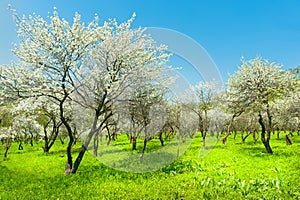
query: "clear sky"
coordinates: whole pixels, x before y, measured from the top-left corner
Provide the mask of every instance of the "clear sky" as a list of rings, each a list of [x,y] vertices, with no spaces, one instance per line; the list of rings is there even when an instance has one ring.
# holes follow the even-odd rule
[[[134,11],[137,15],[133,27],[159,27],[172,29],[187,35],[199,43],[209,54],[219,69],[224,80],[228,78],[228,73],[232,74],[240,63],[240,59],[243,55],[247,59],[253,58],[258,55],[270,60],[281,64],[288,68],[294,67],[300,64],[300,0],[139,0],[72,0],[0,0],[0,64],[8,64],[14,58],[10,51],[13,42],[17,42],[16,29],[10,13],[7,9],[7,5],[10,4],[17,9],[18,13],[27,15],[34,12],[44,17],[53,11],[53,6],[57,7],[60,16],[66,18],[70,23],[76,11],[81,14],[83,21],[87,22],[93,19],[94,14],[97,13],[102,21],[111,18],[115,18],[120,22],[129,19]]]

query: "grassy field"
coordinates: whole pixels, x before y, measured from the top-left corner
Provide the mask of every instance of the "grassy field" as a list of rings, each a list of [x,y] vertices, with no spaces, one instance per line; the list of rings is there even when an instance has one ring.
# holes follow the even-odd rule
[[[41,144],[36,144],[32,147],[26,144],[23,151],[17,150],[17,144],[13,143],[6,159],[0,157],[0,199],[300,199],[300,137],[296,135],[292,137],[293,145],[286,146],[284,138],[278,141],[274,135],[271,144],[274,151],[274,155],[268,155],[260,141],[255,144],[249,137],[243,145],[240,138],[234,139],[230,136],[225,146],[219,140],[207,156],[200,158],[199,153],[201,146],[200,138],[196,137],[188,149],[179,159],[168,166],[157,171],[145,173],[131,173],[119,171],[106,166],[93,157],[91,153],[86,154],[77,174],[67,176],[63,174],[66,160],[65,147],[58,142],[48,154],[42,152]],[[126,138],[122,136],[114,143],[122,148],[129,150],[130,145]],[[148,152],[159,147],[159,140],[155,139],[148,144]],[[141,148],[142,141],[138,141],[138,152]],[[78,150],[80,143],[73,148]],[[1,148],[1,154],[5,151]]]

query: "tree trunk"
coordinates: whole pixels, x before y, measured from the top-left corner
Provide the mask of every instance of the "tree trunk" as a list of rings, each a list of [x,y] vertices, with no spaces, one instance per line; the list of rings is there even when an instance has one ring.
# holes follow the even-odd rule
[[[23,150],[22,142],[20,142],[18,148],[18,150]]]
[[[147,143],[147,139],[145,136],[144,141],[144,143],[141,156],[140,157],[140,161],[142,161],[144,153],[146,148]]]
[[[216,138],[218,141],[220,134],[221,133],[217,131],[216,134]]]
[[[43,150],[45,153],[50,151],[51,148],[55,142],[58,136],[59,131],[59,127],[55,127],[57,126],[53,127],[52,133],[51,134],[49,139],[48,136],[46,128],[44,126],[44,145]]]
[[[99,142],[98,138],[99,132],[97,132],[94,137],[94,147],[93,151],[94,157],[97,157],[98,153],[98,142]]]
[[[49,152],[48,144],[48,140],[47,129],[46,131],[47,127],[47,125],[50,123],[46,123],[48,124],[44,127],[44,144],[43,151],[46,152],[44,153]]]
[[[33,139],[31,137],[30,142],[31,147],[33,147]]]
[[[74,138],[73,134],[72,129],[69,123],[65,117],[64,114],[64,103],[66,100],[68,96],[66,92],[65,95],[63,99],[61,100],[59,105],[60,109],[60,119],[62,123],[65,127],[67,130],[68,135],[69,139],[69,140],[66,151],[67,155],[67,160],[65,170],[65,174],[70,174],[70,173],[72,169],[72,163],[73,165],[71,150],[72,150],[72,146],[74,142]],[[63,82],[62,88],[63,87],[64,91],[65,90],[65,86]],[[64,82],[64,80],[62,81]]]
[[[58,136],[59,132],[59,127],[55,127],[55,131],[54,129],[55,133],[54,131],[54,136],[52,137],[50,141],[51,141],[50,144],[48,142],[48,150],[49,152],[51,148],[54,144]]]
[[[227,132],[226,135],[222,138],[222,142],[225,146],[227,138],[230,134],[230,129],[234,121],[234,119],[242,114],[242,112],[237,113],[233,114],[233,115],[229,124],[227,128]]]
[[[5,149],[4,156],[6,159],[8,151],[11,145],[11,140],[9,137],[6,141]]]
[[[253,133],[249,132],[248,132],[246,136],[244,138],[244,131],[242,134],[242,143],[245,143],[245,141],[247,138],[249,136]]]
[[[97,122],[99,118],[99,114],[100,112],[98,109],[95,114],[94,119],[93,125],[90,131],[86,140],[82,146],[80,151],[74,163],[74,165],[71,171],[71,173],[76,173],[84,155],[87,149],[94,134],[96,133],[97,129],[100,130],[105,122],[109,119],[108,118],[112,116],[112,112],[111,112],[106,116],[105,117],[99,126],[97,128]]]
[[[205,144],[206,134],[207,134],[205,130],[202,134],[202,149],[206,149],[206,142]]]
[[[164,142],[163,138],[162,134],[163,136],[163,132],[160,132],[159,135],[159,139],[161,143],[161,146],[164,146]]]
[[[286,134],[286,145],[292,145],[292,143],[290,139],[288,134]]]
[[[136,142],[137,138],[138,137],[134,136],[132,138],[132,150],[136,150]]]
[[[233,132],[234,134],[234,140],[235,140],[237,135],[237,131],[234,130]]]
[[[253,134],[253,139],[255,143],[257,142],[256,133],[256,131],[254,131]]]
[[[60,141],[63,146],[64,142],[62,138],[63,137],[60,137]]]
[[[71,171],[71,173],[76,173],[81,162],[85,153],[92,138],[94,133],[95,133],[95,129],[92,129],[89,133],[87,138],[83,145],[82,146],[80,151],[74,163],[74,165]]]
[[[262,142],[264,145],[268,153],[272,154],[273,152],[271,148],[269,143],[270,139],[270,138],[268,135],[266,139],[265,137],[266,133],[266,130],[262,115],[261,114],[260,112],[259,117],[259,124],[260,124],[262,129],[261,134],[261,138]]]
[[[111,140],[115,141],[116,137],[116,135],[114,131],[111,135]]]

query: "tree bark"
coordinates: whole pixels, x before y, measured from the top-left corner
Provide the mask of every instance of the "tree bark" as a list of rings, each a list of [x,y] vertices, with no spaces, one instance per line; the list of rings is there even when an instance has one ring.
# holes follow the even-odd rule
[[[99,118],[99,110],[97,110],[94,117],[93,125],[90,131],[86,140],[82,146],[80,151],[74,163],[74,167],[73,167],[71,172],[74,173],[76,173],[84,155],[92,138],[96,131],[98,118]]]
[[[292,145],[292,143],[290,139],[288,134],[286,134],[286,145]]]
[[[134,136],[132,138],[132,150],[136,150],[136,142],[137,138],[138,137]]]
[[[9,137],[6,141],[5,148],[4,156],[6,159],[8,151],[11,145],[11,140]]]
[[[64,143],[64,139],[63,141],[62,137],[59,137],[60,141],[63,146]]]
[[[227,138],[230,134],[230,129],[233,122],[236,116],[237,118],[241,113],[237,114],[233,114],[233,115],[229,124],[227,128],[227,132],[226,135],[222,138],[222,142],[224,146],[226,143]]]
[[[93,151],[94,157],[97,157],[98,153],[98,147],[99,139],[98,138],[99,132],[97,132],[94,137],[94,147]]]
[[[161,146],[164,146],[163,134],[162,130],[159,134],[159,139],[161,143]]]
[[[55,142],[58,136],[59,131],[59,127],[56,127],[56,125],[54,125],[52,132],[50,135],[50,137],[48,137],[48,134],[46,128],[48,127],[44,127],[44,145],[43,150],[45,153],[49,152],[51,148]]]
[[[18,150],[23,150],[22,142],[20,142],[18,148]]]
[[[142,152],[140,157],[140,161],[142,161],[144,153],[146,148],[147,143],[147,139],[145,136],[144,141]]]
[[[254,131],[253,134],[253,139],[255,143],[257,142],[256,133],[256,131]]]
[[[245,141],[247,138],[249,136],[253,133],[249,131],[246,135],[245,137],[244,135],[244,131],[242,134],[242,143],[245,143]]]
[[[269,143],[270,139],[270,138],[267,134],[267,138],[265,137],[266,135],[266,130],[262,115],[261,114],[260,112],[259,117],[259,124],[260,124],[262,129],[261,134],[261,138],[262,142],[264,145],[268,153],[272,154],[273,152]]]
[[[69,139],[69,140],[66,151],[67,153],[67,161],[66,165],[65,174],[69,174],[71,172],[72,168],[72,163],[73,165],[71,150],[72,150],[72,146],[74,142],[74,138],[71,127],[67,121],[63,116],[62,118],[62,122],[66,128],[68,133]]]
[[[235,140],[237,135],[237,131],[233,130],[234,136],[234,140]]]
[[[206,138],[206,134],[207,134],[205,130],[202,134],[202,149],[206,149],[206,141],[205,143]]]
[[[90,131],[86,140],[82,146],[80,151],[74,163],[74,165],[71,171],[71,173],[76,173],[78,169],[84,155],[87,149],[94,134],[102,128],[104,123],[112,116],[112,112],[110,111],[105,117],[99,126],[97,128],[97,124],[100,114],[100,110],[101,109],[97,110],[95,114],[94,119],[93,125]],[[101,108],[100,106],[99,108]]]

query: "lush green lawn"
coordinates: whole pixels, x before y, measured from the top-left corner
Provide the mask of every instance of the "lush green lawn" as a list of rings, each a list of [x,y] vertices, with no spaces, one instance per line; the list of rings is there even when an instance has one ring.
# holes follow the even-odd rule
[[[23,151],[17,150],[17,144],[13,144],[6,159],[0,157],[0,199],[217,199],[300,199],[300,137],[296,135],[292,137],[293,145],[287,147],[284,139],[276,140],[274,135],[271,144],[274,151],[274,155],[268,155],[260,141],[255,145],[249,137],[243,145],[240,139],[233,140],[231,135],[225,146],[219,141],[206,157],[200,158],[198,153],[201,148],[200,138],[196,137],[190,147],[180,159],[170,165],[158,171],[138,174],[118,171],[110,168],[102,164],[89,153],[86,154],[77,174],[65,176],[64,169],[66,160],[65,147],[58,143],[53,147],[51,154],[42,153],[41,143],[33,146],[25,145]],[[130,145],[125,137],[119,137],[114,144],[129,151]],[[148,152],[159,147],[159,140],[155,139],[148,144]],[[139,140],[137,152],[141,149],[142,142]],[[3,147],[0,153],[3,154]]]

